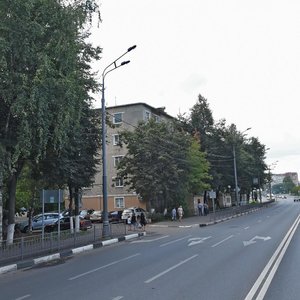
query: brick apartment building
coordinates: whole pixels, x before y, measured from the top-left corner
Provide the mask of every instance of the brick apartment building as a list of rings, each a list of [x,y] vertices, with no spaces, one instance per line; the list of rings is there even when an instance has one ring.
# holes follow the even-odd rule
[[[111,123],[115,125],[114,128],[107,126],[107,147],[106,145],[107,174],[108,211],[119,210],[129,207],[136,206],[145,208],[145,204],[134,191],[129,192],[123,184],[123,179],[117,177],[117,169],[116,167],[118,163],[126,153],[126,147],[120,147],[119,142],[119,134],[124,130],[133,130],[141,120],[147,122],[150,118],[154,118],[157,122],[168,121],[172,120],[173,118],[165,112],[165,108],[155,108],[145,103],[134,103],[131,104],[115,106],[106,108],[107,115]],[[84,190],[82,197],[82,209],[88,209],[103,210],[102,181],[102,165],[99,165],[99,172],[96,173],[94,185]],[[99,117],[101,114],[101,109],[99,109]]]

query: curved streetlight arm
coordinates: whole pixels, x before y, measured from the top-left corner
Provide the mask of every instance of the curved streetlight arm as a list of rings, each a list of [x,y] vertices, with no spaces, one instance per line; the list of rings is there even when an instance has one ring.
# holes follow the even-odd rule
[[[105,68],[103,71],[102,76],[105,76],[105,73],[108,68],[113,65],[114,65],[114,68],[111,70],[113,70],[119,67],[119,66],[116,65],[117,61],[129,52],[136,48],[136,45],[129,47],[125,53],[124,53],[116,59],[106,67]]]
[[[117,65],[115,64],[114,68],[111,69],[106,72],[103,72],[102,77],[102,89],[104,89],[104,80],[107,74],[115,70],[116,69],[121,67],[131,62],[129,61],[124,61],[119,65]]]

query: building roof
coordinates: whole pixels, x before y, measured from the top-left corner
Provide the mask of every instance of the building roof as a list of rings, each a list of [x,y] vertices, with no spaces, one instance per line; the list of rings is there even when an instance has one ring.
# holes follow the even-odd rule
[[[165,107],[160,107],[156,108],[146,103],[142,102],[135,102],[137,103],[132,103],[120,105],[112,106],[107,106],[106,109],[119,108],[123,107],[127,107],[141,105],[146,107],[152,111],[156,111],[154,112],[158,115],[163,115],[169,118],[174,119],[175,119],[174,117],[170,115],[165,112]],[[97,108],[96,110],[101,110],[101,108]]]

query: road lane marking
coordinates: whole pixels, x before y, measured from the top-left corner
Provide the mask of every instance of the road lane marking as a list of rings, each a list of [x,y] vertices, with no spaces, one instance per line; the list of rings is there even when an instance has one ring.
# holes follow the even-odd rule
[[[76,276],[70,278],[67,280],[74,280],[79,278],[90,274],[100,270],[108,267],[119,263],[133,258],[142,254],[138,253],[136,253],[136,254],[129,256],[119,260],[114,261],[106,265],[104,265],[98,268],[93,269],[84,273],[82,273]]]
[[[211,236],[200,238],[191,238],[187,241],[191,243],[188,244],[188,246],[191,246],[202,243],[206,240],[212,237]]]
[[[228,240],[234,236],[235,235],[232,235],[228,236],[228,237],[213,245],[210,247],[215,247]]]
[[[158,237],[160,238],[146,240],[142,239],[143,240],[137,240],[130,242],[133,243],[147,243],[156,241],[162,239],[169,237],[169,235],[165,235],[167,236]]]
[[[195,255],[194,255],[190,257],[183,261],[182,261],[175,265],[158,274],[151,278],[145,281],[145,283],[149,283],[164,275],[169,272],[175,269],[185,263],[186,263],[191,260],[198,256],[198,254],[197,254]]]
[[[25,295],[15,299],[16,300],[22,300],[27,298],[31,296],[32,295],[29,294]]]
[[[248,226],[244,228],[246,230],[250,228],[250,226]]]
[[[122,296],[118,296],[112,299],[113,300],[119,300],[125,297]]]
[[[243,241],[244,246],[248,246],[252,244],[256,243],[256,240],[261,240],[266,241],[271,239],[271,237],[270,236],[264,237],[258,236],[256,236],[254,237],[248,241]]]
[[[247,295],[245,300],[250,300],[254,299],[261,300],[263,299],[274,276],[287,249],[299,224],[300,220],[300,213],[290,228],[278,247],[269,261],[256,281]]]
[[[174,240],[160,245],[159,247],[163,247],[177,242],[188,238],[192,236],[190,235],[187,236],[176,240]]]

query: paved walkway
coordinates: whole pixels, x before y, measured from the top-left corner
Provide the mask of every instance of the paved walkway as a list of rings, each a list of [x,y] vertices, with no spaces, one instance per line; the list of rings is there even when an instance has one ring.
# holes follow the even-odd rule
[[[201,226],[199,227],[207,226],[215,224],[237,217],[251,213],[260,209],[265,206],[255,206],[251,207],[247,206],[242,206],[240,207],[234,207],[217,211],[215,214],[212,212],[205,216],[197,216],[197,215],[189,217],[183,218],[181,222],[177,220],[175,221],[170,220],[166,220],[151,224],[146,226],[153,227],[196,227]]]

